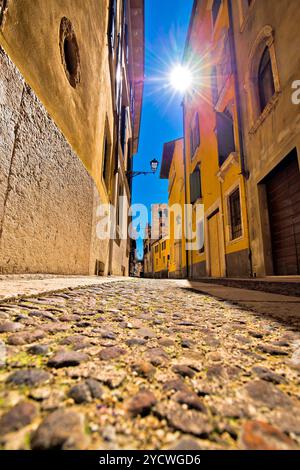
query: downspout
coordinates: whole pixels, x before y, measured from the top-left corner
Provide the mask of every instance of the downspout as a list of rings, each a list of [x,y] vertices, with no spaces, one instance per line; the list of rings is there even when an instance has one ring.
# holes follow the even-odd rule
[[[115,114],[116,132],[117,130],[116,136],[114,162],[114,177],[116,178],[115,185],[116,183],[115,189],[116,193],[113,194],[113,198],[115,203],[115,214],[116,212],[116,208],[119,203],[118,199],[119,193],[119,182],[120,178],[119,173],[119,148],[120,120],[120,112],[122,100],[123,92],[123,84],[121,84],[121,90],[118,98],[118,102],[115,102]],[[122,5],[121,24],[120,31],[117,37],[118,37],[119,44],[118,45],[121,50],[121,64],[123,60],[124,32],[124,15],[125,13],[124,4]],[[115,239],[110,239],[109,257],[108,276],[112,275],[113,267],[114,240]],[[117,55],[117,65],[116,69],[115,80],[117,79],[116,75],[118,70],[119,63],[118,62],[119,57]],[[118,54],[120,49],[117,49]],[[115,81],[114,84],[115,87]],[[114,222],[117,223],[117,221]]]
[[[222,228],[222,232],[224,244],[224,249],[225,267],[225,276],[227,279],[228,275],[227,265],[226,254],[226,240],[225,221],[224,202],[223,181],[224,180],[220,181],[219,182],[220,191],[221,199],[221,210]],[[210,273],[210,277],[212,277],[211,275],[211,271]]]
[[[243,127],[243,122],[241,110],[241,104],[239,84],[238,78],[237,61],[237,56],[234,37],[234,28],[233,13],[232,0],[228,0],[229,29],[229,38],[231,50],[232,51],[231,58],[231,64],[234,81],[235,94],[237,115],[238,123],[238,131],[240,152],[241,168],[241,173],[245,180],[248,180],[250,175],[246,163],[245,151],[244,142],[242,131]],[[248,231],[248,246],[249,254],[250,274],[253,278],[253,272],[252,253],[250,243],[250,230],[248,210],[247,203],[246,205],[246,211]],[[245,186],[245,193],[246,191],[246,184]]]
[[[184,101],[183,99],[181,106],[182,104],[183,112],[183,149],[184,171],[184,176],[185,202],[185,206],[188,202],[187,201],[187,170],[186,149],[186,139],[185,112],[185,108]],[[187,211],[185,209],[184,213],[185,223],[185,242],[186,264],[186,277],[189,278],[189,252],[186,248],[187,240],[186,241],[186,236],[188,233]]]
[[[119,116],[117,110],[118,105],[116,102],[116,108],[114,111],[115,129],[116,135],[114,151],[114,157],[113,155],[114,161],[113,169],[114,181],[114,186],[112,195],[112,199],[117,205],[118,203],[117,199],[118,193],[118,188],[119,180],[117,177],[118,173],[119,153]],[[111,276],[112,274],[113,252],[114,250],[114,240],[110,236],[109,245],[109,256],[108,275]],[[115,211],[116,211],[116,206],[114,207]]]
[[[232,51],[231,58],[231,65],[234,81],[235,94],[236,100],[236,104],[238,123],[238,131],[240,151],[241,166],[242,174],[246,180],[249,178],[249,172],[246,167],[243,136],[242,133],[242,118],[240,105],[241,101],[238,81],[237,60],[236,50],[234,38],[234,27],[232,7],[232,0],[228,0],[229,27],[229,38],[231,50]]]

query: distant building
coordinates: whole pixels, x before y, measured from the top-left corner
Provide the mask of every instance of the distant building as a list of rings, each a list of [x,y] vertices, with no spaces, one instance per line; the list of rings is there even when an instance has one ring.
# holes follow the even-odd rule
[[[187,276],[186,267],[186,259],[187,253],[185,249],[185,212],[184,214],[185,196],[184,153],[183,147],[184,143],[182,138],[164,144],[160,177],[169,180],[168,190],[169,218],[169,237],[170,255],[168,269],[170,278],[183,278]]]
[[[133,276],[136,277],[144,277],[143,264],[143,262],[139,260],[136,260],[134,265],[134,269]]]
[[[146,225],[143,247],[144,253],[143,259],[144,273],[144,277],[167,278],[168,276],[169,262],[170,255],[169,246],[169,211],[167,203],[152,204],[152,225]]]
[[[151,210],[152,225],[151,226],[151,235],[153,239],[157,239],[168,236],[169,232],[169,228],[168,223],[169,225],[168,210],[168,203],[161,203],[159,204],[153,204]]]
[[[161,221],[163,216],[161,211],[167,210],[167,204],[157,205],[159,215],[158,218],[158,227],[160,227],[160,236],[157,238],[152,238],[154,233],[151,225],[146,225],[145,234],[143,245],[144,254],[143,257],[143,276],[146,278],[169,278],[170,252],[170,248],[169,235],[164,227],[166,223]]]
[[[144,277],[153,277],[154,269],[152,251],[152,245],[153,241],[151,238],[151,225],[147,224],[147,225],[145,229],[145,234],[143,242],[143,267]]]
[[[169,267],[170,247],[169,240],[168,236],[157,240],[153,241],[152,246],[153,272],[153,278],[168,278],[169,274]]]
[[[131,240],[130,246],[129,265],[129,276],[134,276],[136,259],[137,259],[137,245],[136,240]]]

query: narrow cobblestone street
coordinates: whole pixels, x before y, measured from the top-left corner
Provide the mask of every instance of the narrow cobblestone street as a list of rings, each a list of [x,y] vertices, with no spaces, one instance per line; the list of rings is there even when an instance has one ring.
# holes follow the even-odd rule
[[[5,449],[294,449],[300,445],[300,339],[300,318],[289,319],[289,326],[276,320],[183,288],[179,282],[133,279],[73,289],[53,294],[1,303],[0,310],[1,369],[0,396],[1,415],[0,419],[1,447]]]

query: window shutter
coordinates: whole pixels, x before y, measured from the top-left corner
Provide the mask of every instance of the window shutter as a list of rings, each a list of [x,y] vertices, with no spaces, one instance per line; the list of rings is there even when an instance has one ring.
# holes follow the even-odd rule
[[[194,146],[193,139],[194,141],[193,136],[193,128],[190,132],[190,152],[191,160],[194,154]]]
[[[201,190],[201,178],[200,169],[201,168],[197,167],[190,177],[190,199],[192,204],[193,204],[199,199],[202,197]]]
[[[239,238],[242,234],[242,221],[241,210],[240,195],[239,190],[238,188],[235,192],[230,195],[229,201],[230,207],[231,229],[231,238],[234,239]]]
[[[117,4],[117,0],[111,0],[109,10],[109,15],[108,30],[109,46],[111,51],[113,51],[115,44],[115,24],[116,14]]]
[[[217,68],[215,65],[212,69],[211,76],[211,81],[212,97],[212,101],[215,106],[218,100],[218,83],[217,72]]]
[[[273,76],[272,65],[269,50],[267,46],[262,57],[259,69],[258,83],[259,89],[259,93],[261,112],[263,111],[271,99],[275,92],[274,78]]]
[[[196,148],[200,146],[200,128],[199,115],[197,112],[196,117],[195,123],[196,137],[196,144],[195,146]]]
[[[220,167],[231,153],[235,151],[234,133],[233,124],[233,120],[229,116],[224,113],[217,113],[217,135],[218,147],[219,161]]]
[[[122,146],[123,155],[124,157],[126,135],[127,123],[127,108],[126,106],[122,106],[121,119],[121,148]]]

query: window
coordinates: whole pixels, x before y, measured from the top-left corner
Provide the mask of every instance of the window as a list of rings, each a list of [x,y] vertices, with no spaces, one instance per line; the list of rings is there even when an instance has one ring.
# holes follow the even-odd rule
[[[60,42],[59,40],[61,57],[65,72],[67,78],[71,86],[74,88],[80,83],[80,60],[79,49],[75,33],[72,24],[68,18],[63,17],[61,21],[60,28]]]
[[[233,240],[238,238],[242,236],[242,222],[241,213],[240,194],[239,189],[236,189],[229,197],[229,203],[230,217],[231,235],[231,239]]]
[[[129,57],[129,38],[128,25],[129,24],[125,23],[124,28],[124,39],[125,45],[124,43],[125,51],[126,61],[128,65]]]
[[[120,98],[122,94],[122,84],[123,80],[122,63],[122,44],[120,38],[120,36],[118,36],[117,55],[116,73],[115,82],[115,88],[116,96],[115,100],[118,114],[122,112],[121,106],[121,102]]]
[[[272,65],[268,46],[266,47],[263,54],[259,67],[258,78],[259,97],[260,103],[260,107],[261,113],[265,109],[267,105],[270,101],[275,92],[274,78],[273,76]]]
[[[225,86],[227,80],[232,73],[232,60],[231,49],[230,45],[229,36],[227,35],[225,40],[224,41],[224,47],[222,55],[222,58],[219,65],[219,75],[221,76],[222,82],[221,86],[219,87],[221,88]]]
[[[199,165],[198,165],[190,177],[190,194],[191,204],[194,204],[197,200],[202,198],[201,178],[201,174]]]
[[[211,81],[212,97],[212,101],[215,106],[218,101],[218,88],[217,71],[217,67],[215,66],[213,66],[211,74]]]
[[[197,149],[200,145],[200,130],[199,115],[197,112],[196,114],[193,125],[190,132],[190,147],[191,159],[192,159]]]
[[[200,130],[199,115],[200,114],[196,113],[195,123],[194,132],[194,141],[195,149],[199,147],[200,145]]]
[[[118,194],[116,206],[116,216],[117,226],[119,230],[119,235],[121,230],[122,233],[123,227],[124,222],[125,224],[124,213],[125,208],[124,205],[124,189],[123,182],[120,180],[118,188]]]
[[[116,24],[117,4],[117,0],[112,0],[110,1],[109,14],[108,30],[109,48],[111,53],[114,49],[115,45],[116,31]]]
[[[222,2],[222,0],[215,0],[213,1],[212,10],[212,15],[213,25],[215,25],[219,12]]]
[[[134,88],[132,82],[130,82],[130,109],[132,117],[133,122],[134,122],[135,114],[135,103]]]
[[[121,115],[121,124],[120,134],[121,145],[123,154],[123,158],[125,156],[126,140],[128,124],[128,109],[126,106],[122,106]]]
[[[158,245],[156,245],[155,248],[155,253],[158,253]]]
[[[102,176],[107,188],[108,190],[109,188],[110,170],[110,166],[111,146],[108,134],[107,130],[105,133],[103,156]]]
[[[216,117],[217,124],[216,129],[217,139],[218,143],[219,165],[221,166],[229,156],[231,153],[235,151],[234,126],[233,118],[232,113],[228,106],[223,113],[217,112]]]
[[[280,79],[276,55],[274,31],[270,25],[265,25],[260,31],[253,44],[249,55],[245,87],[247,93],[250,134],[255,134],[258,128],[262,125],[277,102],[281,91]],[[254,0],[252,4],[256,4]]]

